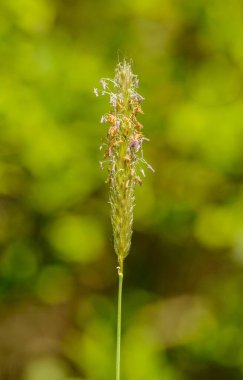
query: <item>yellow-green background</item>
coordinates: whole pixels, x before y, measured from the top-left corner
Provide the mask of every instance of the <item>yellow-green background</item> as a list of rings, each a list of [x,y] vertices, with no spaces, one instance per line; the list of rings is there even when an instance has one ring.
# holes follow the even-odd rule
[[[105,182],[106,173],[100,170],[98,162],[101,158],[99,146],[107,126],[99,123],[101,115],[110,109],[108,99],[95,97],[93,91],[101,77],[113,76],[118,57],[132,58],[134,71],[140,78],[140,92],[146,98],[143,107],[146,114],[139,119],[144,125],[144,134],[151,139],[144,147],[146,158],[156,172],[148,172],[142,187],[137,189],[133,241],[125,267],[122,355],[122,380],[239,380],[243,378],[243,93],[243,4],[241,0],[88,0],[1,0],[0,5],[0,380],[114,380],[115,351],[117,272],[109,217],[108,188]]]

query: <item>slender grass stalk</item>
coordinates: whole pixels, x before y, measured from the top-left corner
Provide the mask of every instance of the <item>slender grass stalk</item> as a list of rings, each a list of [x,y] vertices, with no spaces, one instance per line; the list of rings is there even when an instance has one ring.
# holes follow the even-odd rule
[[[101,117],[101,123],[109,123],[109,126],[106,137],[101,145],[100,149],[105,149],[104,158],[100,163],[102,170],[106,164],[109,172],[107,181],[110,187],[109,200],[111,207],[111,219],[113,230],[114,244],[114,248],[118,258],[118,274],[119,278],[118,299],[117,332],[116,375],[116,380],[120,380],[121,323],[122,301],[123,261],[130,251],[133,222],[133,211],[135,203],[135,189],[136,185],[142,185],[141,175],[145,177],[144,166],[154,171],[152,167],[146,162],[143,156],[143,142],[148,140],[141,131],[143,127],[141,123],[137,120],[137,114],[143,114],[141,107],[141,103],[144,99],[137,91],[139,81],[137,75],[133,74],[130,63],[125,60],[118,63],[115,72],[115,79],[102,78],[100,82],[102,86],[101,90],[95,88],[94,92],[96,96],[103,95],[108,95],[110,99],[110,111]]]
[[[116,380],[120,380],[120,362],[121,342],[121,324],[122,304],[122,289],[123,279],[123,275],[122,273],[118,273],[119,282],[118,291],[118,302],[117,321],[117,341],[116,360]]]

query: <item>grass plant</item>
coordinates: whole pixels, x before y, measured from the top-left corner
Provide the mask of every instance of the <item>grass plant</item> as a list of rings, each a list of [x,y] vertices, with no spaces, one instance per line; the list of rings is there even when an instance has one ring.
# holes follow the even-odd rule
[[[102,169],[107,167],[108,173],[107,183],[109,184],[109,201],[111,208],[111,219],[113,231],[114,248],[118,258],[118,276],[119,280],[118,291],[117,337],[116,364],[116,380],[120,380],[121,325],[122,300],[123,266],[124,260],[128,254],[130,249],[133,227],[133,211],[135,204],[135,187],[142,184],[142,179],[145,175],[145,167],[153,171],[153,169],[145,160],[143,154],[143,142],[148,140],[144,135],[142,131],[143,127],[136,117],[142,113],[141,102],[145,99],[137,92],[139,83],[138,76],[133,74],[130,61],[125,60],[118,63],[115,71],[115,75],[114,79],[106,78],[102,78],[100,82],[101,89],[94,88],[94,92],[96,96],[100,96],[109,95],[110,111],[101,116],[101,124],[108,124],[107,133],[105,138],[101,145],[100,149],[104,150],[104,155],[103,159],[100,163]]]

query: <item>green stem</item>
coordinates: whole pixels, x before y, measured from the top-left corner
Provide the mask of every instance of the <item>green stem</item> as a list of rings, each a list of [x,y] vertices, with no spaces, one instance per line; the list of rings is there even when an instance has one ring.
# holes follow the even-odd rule
[[[117,324],[117,341],[116,360],[116,380],[120,380],[120,361],[121,341],[121,321],[122,301],[122,292],[123,274],[120,267],[118,273],[119,280],[118,291],[118,305]]]

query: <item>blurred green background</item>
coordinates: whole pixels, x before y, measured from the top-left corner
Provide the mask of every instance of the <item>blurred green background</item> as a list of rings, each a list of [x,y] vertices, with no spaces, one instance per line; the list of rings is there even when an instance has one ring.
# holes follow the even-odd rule
[[[243,103],[242,95],[243,75],[243,4],[241,0],[222,1],[218,0],[118,0],[1,0],[0,5],[0,338],[0,380],[114,380],[117,288],[116,256],[113,252],[106,175],[99,167],[99,144],[107,126],[100,125],[100,116],[109,109],[108,99],[94,97],[93,88],[98,86],[101,77],[113,76],[118,57],[132,58],[134,71],[140,78],[140,92],[146,99],[143,105],[145,115],[139,119],[145,125],[144,133],[152,140],[144,146],[146,159],[156,170],[155,174],[148,172],[142,187],[137,189],[133,240],[131,252],[126,261],[125,271],[122,355],[122,380],[237,380],[243,378]]]

